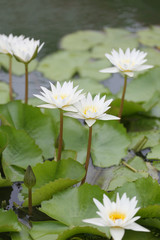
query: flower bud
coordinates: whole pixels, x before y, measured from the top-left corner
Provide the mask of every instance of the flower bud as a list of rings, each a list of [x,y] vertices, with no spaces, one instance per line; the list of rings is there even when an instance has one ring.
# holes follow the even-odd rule
[[[27,188],[31,189],[36,183],[36,178],[30,165],[29,165],[26,170],[24,177],[24,183]]]

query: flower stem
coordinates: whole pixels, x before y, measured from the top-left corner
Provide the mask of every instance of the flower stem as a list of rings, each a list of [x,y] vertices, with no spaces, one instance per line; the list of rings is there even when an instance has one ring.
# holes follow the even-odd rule
[[[30,217],[32,214],[32,188],[28,188],[28,213]]]
[[[28,101],[28,64],[25,64],[25,102],[27,105]]]
[[[89,127],[89,131],[88,144],[87,153],[85,167],[86,172],[84,178],[82,179],[81,186],[84,182],[85,183],[86,178],[88,170],[89,161],[90,157],[91,146],[92,132],[92,127],[93,126]]]
[[[124,84],[123,91],[122,95],[120,108],[119,112],[118,117],[121,118],[123,109],[123,106],[125,94],[127,85],[127,76],[125,73],[124,78]]]
[[[62,145],[63,141],[63,111],[64,110],[60,109],[60,127],[59,138],[58,153],[57,161],[59,161],[61,158]]]
[[[12,86],[12,57],[13,56],[9,55],[9,89],[10,101],[14,100],[13,99]]]

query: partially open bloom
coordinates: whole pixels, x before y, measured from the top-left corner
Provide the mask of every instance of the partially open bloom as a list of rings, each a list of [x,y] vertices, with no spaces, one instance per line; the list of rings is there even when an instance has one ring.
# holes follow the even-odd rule
[[[145,58],[147,54],[147,53],[144,52],[139,50],[134,49],[131,51],[128,47],[125,53],[120,47],[119,52],[118,52],[113,49],[111,53],[113,54],[111,55],[106,53],[105,55],[109,60],[115,67],[108,68],[101,70],[100,71],[100,72],[107,73],[111,73],[122,72],[130,77],[133,77],[134,75],[134,71],[142,71],[154,67],[151,65],[142,65],[147,61]]]
[[[103,204],[100,203],[97,199],[93,199],[93,200],[96,205],[98,209],[97,214],[101,217],[99,218],[95,218],[85,219],[82,221],[88,223],[93,224],[99,226],[106,226],[110,228],[110,233],[114,240],[121,240],[123,237],[126,229],[137,231],[149,232],[149,230],[143,227],[136,223],[134,222],[140,218],[139,216],[134,217],[134,216],[140,208],[136,208],[137,202],[136,197],[133,197],[130,201],[129,197],[128,199],[125,192],[120,200],[120,198],[118,192],[117,195],[116,202],[111,202],[109,198],[104,194],[103,197]]]
[[[38,53],[41,49],[43,47],[44,43],[43,42],[40,46],[40,42],[41,41],[32,39],[26,38],[19,41],[15,42],[13,49],[13,53],[15,57],[18,61],[23,63],[26,64],[28,63],[36,57]]]
[[[9,55],[13,55],[13,51],[12,49],[17,42],[17,41],[25,39],[24,38],[24,36],[23,35],[17,36],[13,36],[13,34],[9,34],[9,36],[7,36],[4,34],[0,34],[0,53],[9,54]]]
[[[104,113],[110,108],[109,104],[114,100],[112,99],[105,101],[105,96],[103,96],[100,100],[100,94],[96,95],[93,100],[92,97],[90,93],[88,93],[87,97],[83,98],[82,100],[78,102],[74,105],[77,110],[77,112],[75,113],[65,113],[66,116],[68,116],[79,119],[84,119],[88,126],[90,127],[95,123],[97,119],[104,120],[118,120],[119,118],[115,116]]]
[[[42,87],[40,88],[44,91],[40,93],[43,95],[37,95],[35,94],[34,96],[40,99],[45,102],[47,102],[47,104],[40,105],[37,107],[52,108],[57,108],[62,109],[66,111],[76,111],[75,107],[72,105],[74,104],[78,101],[82,99],[84,96],[85,95],[80,93],[84,90],[79,90],[77,91],[78,86],[74,87],[73,86],[73,82],[69,82],[65,82],[64,83],[61,87],[61,85],[58,81],[56,86],[55,86],[51,83],[50,82],[51,88],[51,90],[46,89],[48,88]]]

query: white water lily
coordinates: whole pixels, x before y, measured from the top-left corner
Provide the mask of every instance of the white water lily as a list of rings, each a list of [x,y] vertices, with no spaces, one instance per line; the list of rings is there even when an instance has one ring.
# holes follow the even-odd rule
[[[58,81],[56,86],[55,86],[51,83],[50,82],[51,88],[51,90],[46,89],[48,88],[42,87],[40,88],[44,91],[40,93],[43,95],[37,95],[35,94],[34,96],[40,99],[45,102],[47,102],[47,104],[40,105],[37,107],[52,108],[57,108],[62,109],[66,111],[76,111],[75,107],[73,105],[84,97],[84,96],[85,95],[80,93],[84,90],[79,90],[77,91],[78,86],[74,87],[73,86],[73,82],[68,81],[70,82],[64,82],[64,83],[61,87],[61,85]]]
[[[0,53],[9,54],[9,55],[13,55],[13,51],[14,45],[15,44],[19,41],[23,40],[24,38],[24,36],[23,35],[17,36],[13,36],[13,34],[9,34],[9,36],[7,36],[4,34],[0,34]]]
[[[40,46],[40,40],[37,40],[26,38],[19,41],[15,42],[14,46],[12,46],[13,52],[14,55],[17,60],[25,64],[27,64],[36,57],[38,53],[41,49],[43,47],[44,43],[43,42]]]
[[[151,65],[142,65],[147,61],[145,58],[147,54],[148,53],[142,52],[144,51],[136,50],[135,48],[131,51],[128,47],[125,53],[120,47],[119,52],[118,52],[113,49],[111,53],[113,54],[111,55],[106,53],[105,55],[109,60],[115,67],[105,68],[107,69],[100,70],[100,72],[105,73],[113,73],[122,72],[130,77],[133,77],[134,75],[134,71],[142,71],[154,67]]]
[[[103,197],[103,204],[98,201],[97,199],[93,199],[93,200],[96,205],[98,209],[97,213],[100,217],[101,218],[96,218],[84,219],[83,222],[105,227],[106,226],[110,228],[110,233],[114,240],[121,240],[123,237],[126,229],[137,231],[149,232],[149,230],[143,227],[136,223],[134,222],[140,218],[139,216],[134,217],[134,216],[140,208],[136,208],[137,202],[136,197],[133,197],[130,201],[129,197],[128,199],[125,192],[120,200],[120,198],[118,192],[117,195],[116,202],[111,202],[109,198],[104,194]]]
[[[105,101],[105,96],[103,96],[100,100],[100,94],[96,95],[93,100],[92,97],[90,93],[88,93],[87,97],[84,97],[81,101],[77,102],[74,106],[76,107],[77,111],[76,113],[65,113],[66,116],[68,116],[79,119],[84,119],[88,126],[90,127],[95,123],[97,119],[102,120],[118,120],[119,118],[115,116],[104,113],[110,108],[109,104],[114,100],[112,99]]]

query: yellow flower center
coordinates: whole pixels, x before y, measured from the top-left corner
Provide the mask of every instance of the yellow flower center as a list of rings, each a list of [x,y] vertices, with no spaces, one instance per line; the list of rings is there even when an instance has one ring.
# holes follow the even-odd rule
[[[120,65],[119,63],[118,66],[122,71],[127,72],[131,72],[131,70],[127,70],[122,67],[121,64],[126,65],[124,64],[129,64],[131,62],[130,59],[125,59],[127,60],[123,60]],[[135,62],[132,62],[131,66],[133,67],[135,64]]]
[[[83,110],[85,111],[83,111],[85,115],[86,115],[86,114],[88,110],[93,113],[96,113],[97,111],[97,109],[93,106],[88,106]]]
[[[60,97],[62,100],[66,98],[68,95],[64,94],[63,94],[61,95],[60,96]],[[58,96],[56,95],[55,94],[54,99],[56,99],[57,101]]]
[[[109,218],[114,222],[119,219],[123,220],[127,217],[126,216],[124,213],[116,212],[112,212],[111,214],[110,212]]]

